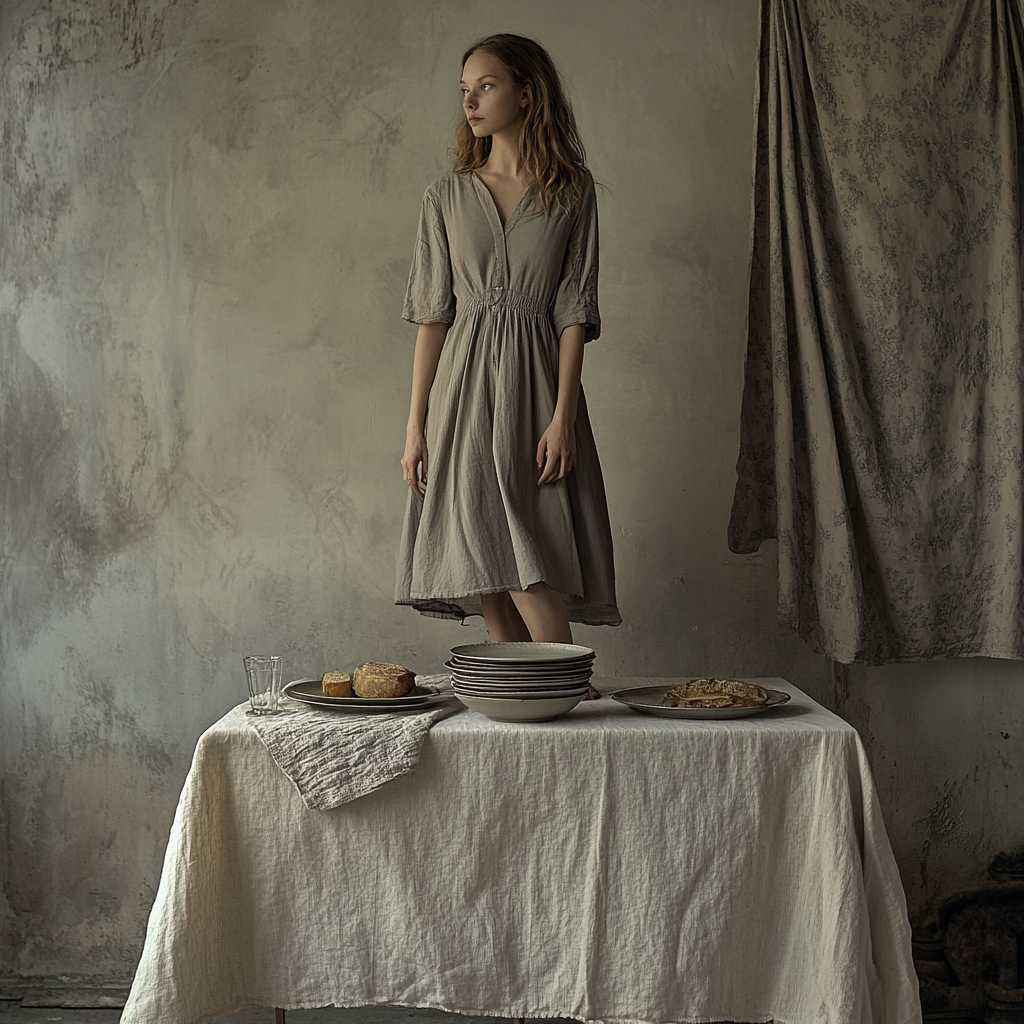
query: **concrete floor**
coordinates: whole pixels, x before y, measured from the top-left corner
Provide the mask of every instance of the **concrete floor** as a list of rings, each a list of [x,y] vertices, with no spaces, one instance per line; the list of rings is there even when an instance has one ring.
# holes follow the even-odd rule
[[[385,1006],[356,1008],[338,1008],[332,1007],[310,1010],[292,1010],[287,1012],[287,1024],[507,1024],[502,1018],[472,1017],[440,1011]],[[0,1024],[50,1024],[55,1021],[64,1024],[118,1024],[121,1014],[120,1009],[81,1009],[22,1007],[18,1001],[0,1001]],[[274,1011],[270,1007],[256,1010],[247,1010],[221,1018],[218,1024],[274,1024]],[[532,1020],[529,1024],[562,1024],[561,1018],[542,1021]],[[567,1021],[563,1024],[577,1024]]]

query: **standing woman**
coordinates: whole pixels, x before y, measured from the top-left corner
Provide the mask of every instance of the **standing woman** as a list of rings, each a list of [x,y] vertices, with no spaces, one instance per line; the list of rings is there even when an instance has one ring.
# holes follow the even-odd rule
[[[622,621],[616,607],[612,545],[602,474],[580,382],[585,342],[599,337],[597,208],[593,180],[557,70],[541,45],[520,35],[500,34],[481,40],[464,54],[461,87],[465,120],[458,126],[455,170],[429,186],[424,197],[403,319],[418,324],[411,403],[402,468],[410,492],[398,561],[396,603],[412,605],[424,614],[459,619],[482,612],[492,641],[572,641],[570,621],[615,625]]]

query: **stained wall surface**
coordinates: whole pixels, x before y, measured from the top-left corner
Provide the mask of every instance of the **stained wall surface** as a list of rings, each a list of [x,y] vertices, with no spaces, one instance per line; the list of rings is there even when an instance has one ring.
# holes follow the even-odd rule
[[[422,188],[448,168],[447,148],[458,113],[458,60],[469,41],[494,30],[539,37],[563,67],[600,191],[604,336],[587,350],[584,381],[608,486],[623,627],[577,629],[608,675],[712,673],[786,676],[853,721],[867,742],[913,915],[920,918],[943,889],[980,878],[993,852],[1021,841],[1020,738],[1024,722],[1024,675],[1017,664],[973,662],[848,671],[819,660],[775,622],[774,549],[737,557],[726,550],[742,377],[757,5],[666,0],[526,0],[502,9],[432,0],[314,0],[253,4],[249,0],[7,1],[0,11],[2,154],[0,415],[3,546],[0,627],[0,974],[130,979],[139,953],[177,795],[199,733],[243,697],[242,653],[282,653],[290,679],[376,657],[437,671],[453,643],[484,640],[482,623],[447,624],[392,606],[394,555],[406,493],[399,473],[415,330],[399,318]]]

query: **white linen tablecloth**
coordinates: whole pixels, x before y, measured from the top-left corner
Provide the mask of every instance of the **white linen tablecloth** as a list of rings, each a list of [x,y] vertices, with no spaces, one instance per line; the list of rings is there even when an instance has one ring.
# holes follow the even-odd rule
[[[864,752],[856,730],[783,680],[759,680],[794,694],[790,704],[750,718],[718,722],[662,719],[636,713],[609,699],[583,703],[562,719],[538,724],[499,724],[467,710],[437,723],[426,737],[417,768],[364,797],[327,812],[308,809],[237,708],[202,735],[176,811],[143,954],[121,1023],[195,1024],[252,1005],[299,1008],[393,1004],[508,1017],[566,1016],[604,1022],[731,1021],[797,1024],[914,1024],[921,1019],[905,901]],[[601,692],[673,680],[597,679]]]

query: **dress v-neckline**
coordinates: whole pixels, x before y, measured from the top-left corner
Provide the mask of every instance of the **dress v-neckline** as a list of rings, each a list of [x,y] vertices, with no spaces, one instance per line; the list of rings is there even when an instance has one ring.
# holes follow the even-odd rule
[[[530,185],[526,186],[517,204],[510,214],[504,225],[502,224],[500,213],[493,195],[483,179],[479,177],[475,171],[470,172],[476,184],[486,195],[490,205],[489,213],[493,213],[503,236],[507,236],[508,233],[518,220],[525,201],[532,191]]]

